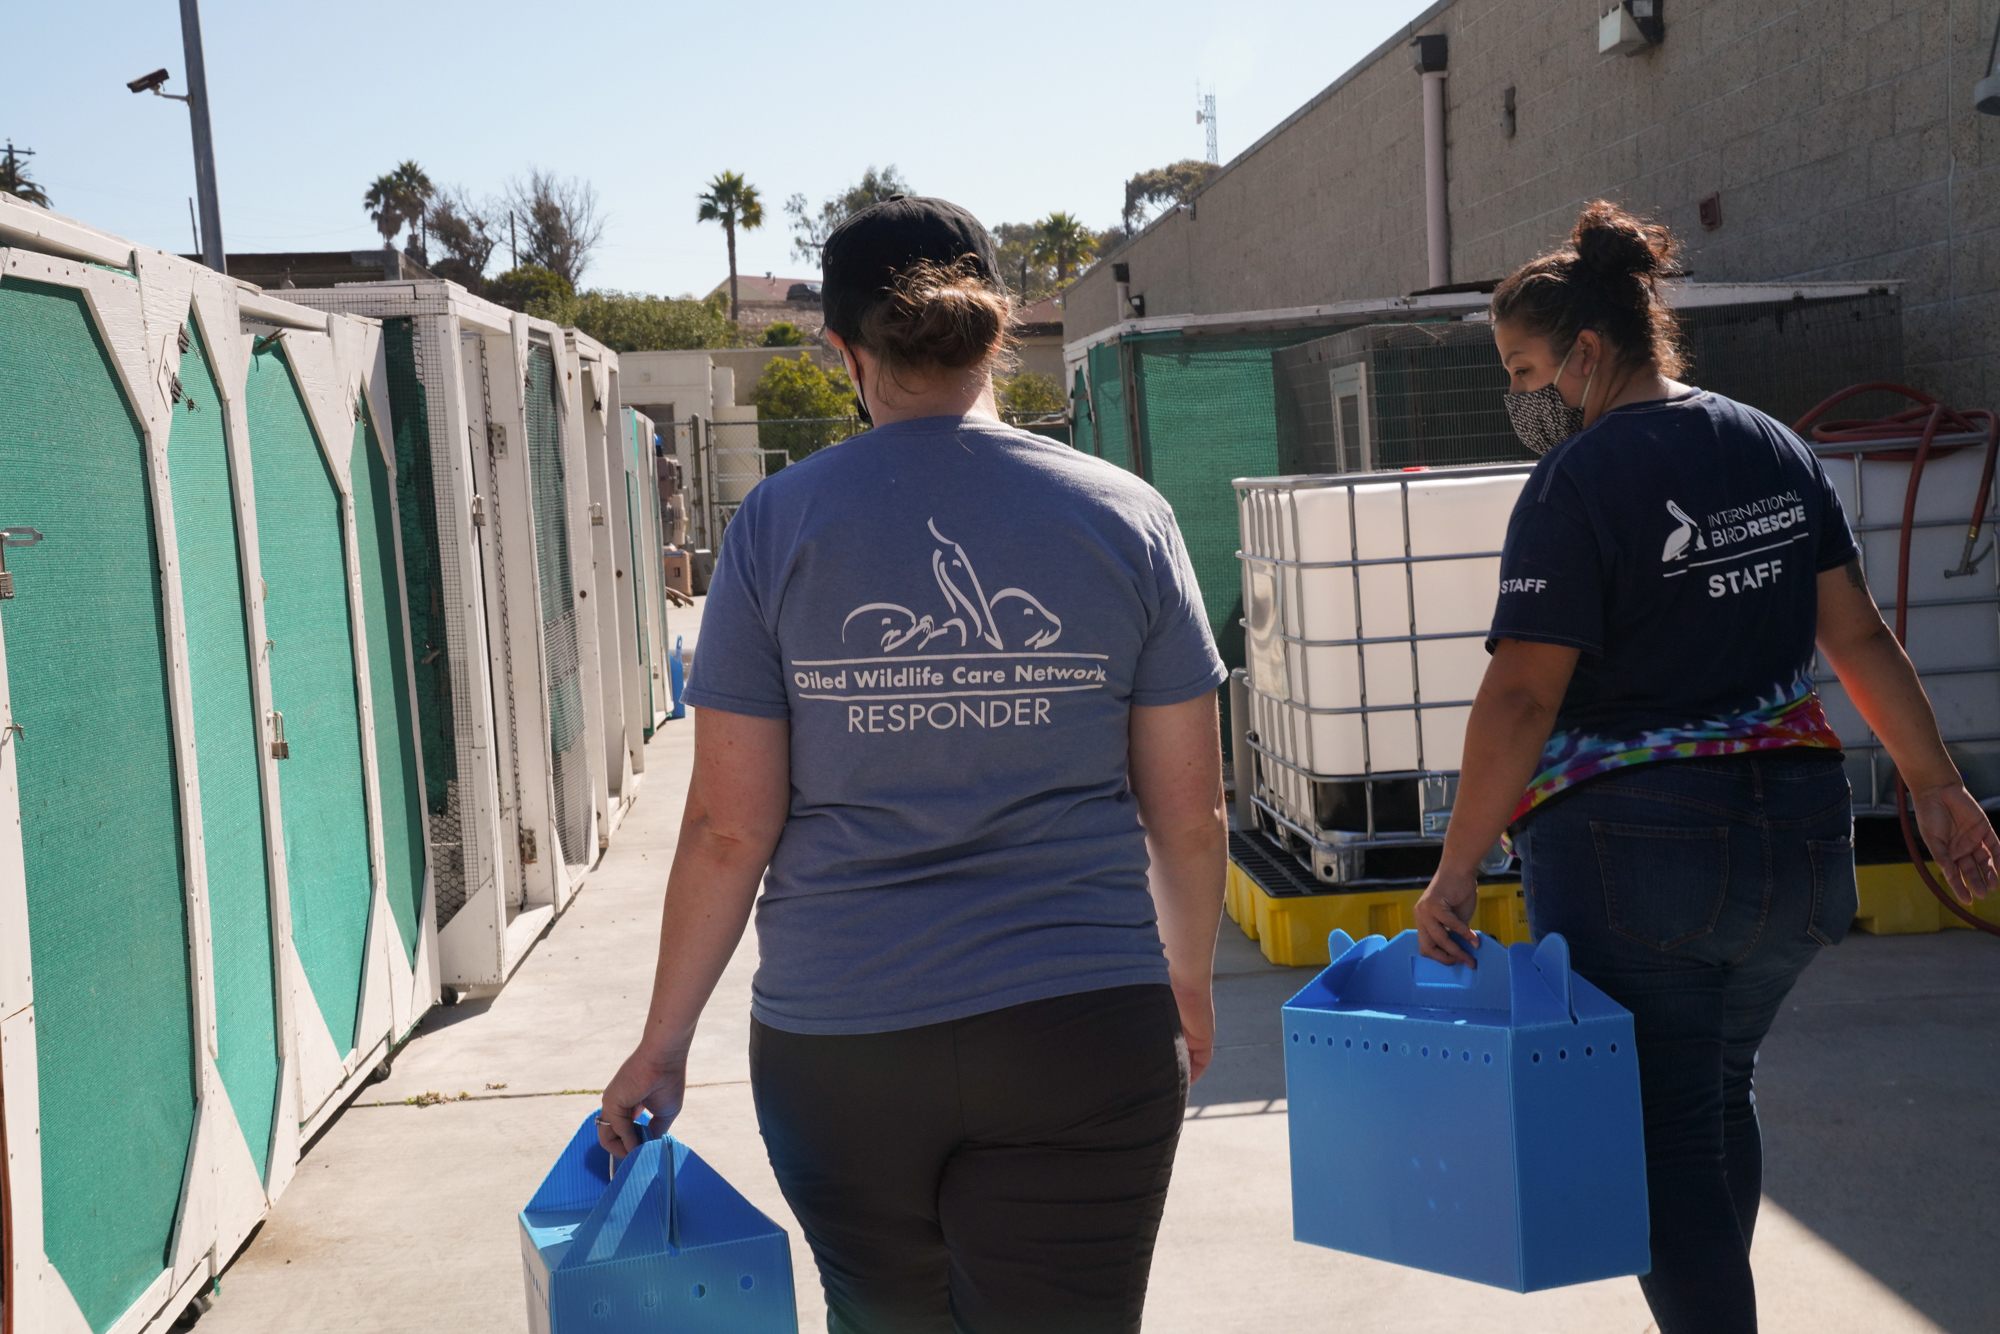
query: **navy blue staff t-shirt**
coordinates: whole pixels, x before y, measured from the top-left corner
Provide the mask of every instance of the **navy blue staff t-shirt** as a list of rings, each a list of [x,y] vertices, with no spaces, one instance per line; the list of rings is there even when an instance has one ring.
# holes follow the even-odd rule
[[[987,418],[938,417],[885,425],[784,468],[755,487],[728,527],[708,597],[687,702],[699,708],[790,720],[791,806],[756,909],[761,954],[752,1011],[766,1025],[800,1033],[862,1033],[908,1028],[1069,993],[1168,979],[1147,882],[1148,857],[1127,775],[1129,707],[1176,704],[1214,690],[1226,679],[1172,511],[1152,487],[1109,464]]]
[[[1697,389],[1679,397],[1616,408],[1544,456],[1531,475],[1511,516],[1489,646],[1502,637],[1570,646],[1582,651],[1536,775],[1514,815],[1518,818],[1558,792],[1616,768],[1661,760],[1796,747],[1840,747],[1811,685],[1819,573],[1847,563],[1857,552],[1844,515],[1817,458],[1795,434],[1760,411]]]

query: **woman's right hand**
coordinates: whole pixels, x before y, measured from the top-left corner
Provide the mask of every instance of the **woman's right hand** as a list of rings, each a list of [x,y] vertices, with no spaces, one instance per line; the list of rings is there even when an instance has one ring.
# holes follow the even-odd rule
[[[615,1156],[622,1157],[636,1150],[648,1135],[634,1121],[641,1108],[650,1114],[655,1137],[669,1128],[683,1106],[686,1080],[686,1051],[662,1054],[642,1046],[628,1057],[603,1092],[597,1128],[600,1145]]]
[[[1933,859],[1939,864],[1953,896],[1965,907],[1993,892],[2000,877],[2000,838],[1987,815],[1960,782],[1953,781],[1913,794],[1916,821]]]

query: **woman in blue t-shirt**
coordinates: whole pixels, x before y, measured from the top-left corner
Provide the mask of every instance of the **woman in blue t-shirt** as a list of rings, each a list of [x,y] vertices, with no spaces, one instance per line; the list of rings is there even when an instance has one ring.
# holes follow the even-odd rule
[[[1924,837],[1962,902],[1992,891],[2000,842],[1946,753],[1922,685],[1870,596],[1846,521],[1814,454],[1788,429],[1753,409],[1677,382],[1676,325],[1657,288],[1672,261],[1672,237],[1600,200],[1581,214],[1568,247],[1530,262],[1497,287],[1492,303],[1495,339],[1512,384],[1505,403],[1518,436],[1542,457],[1510,518],[1488,666],[1467,727],[1462,778],[1440,868],[1415,910],[1424,953],[1442,962],[1466,962],[1479,859],[1511,828],[1535,934],[1562,933],[1576,969],[1635,1015],[1648,1166],[1652,1269],[1640,1282],[1662,1334],[1730,1334],[1757,1328],[1749,1249],[1761,1191],[1761,1144],[1750,1090],[1757,1049],[1791,986],[1820,948],[1840,941],[1856,911],[1850,787],[1809,674],[1815,651],[1831,666],[1907,782]]]
[[[1210,981],[1226,861],[1215,690],[1225,677],[1171,509],[1130,473],[999,421],[990,374],[1004,356],[1011,307],[983,227],[955,205],[898,195],[850,218],[824,244],[822,297],[829,340],[844,359],[873,430],[785,467],[753,489],[726,529],[686,699],[695,708],[695,756],[687,809],[666,890],[658,968],[643,1041],[605,1089],[599,1138],[621,1153],[638,1144],[637,1111],[669,1122],[681,1106],[694,1026],[755,905],[759,947],[750,1056],[757,1116],[776,1177],[816,1256],[835,1332],[948,1334],[952,1329],[1135,1332],[1188,1089],[1214,1044]]]

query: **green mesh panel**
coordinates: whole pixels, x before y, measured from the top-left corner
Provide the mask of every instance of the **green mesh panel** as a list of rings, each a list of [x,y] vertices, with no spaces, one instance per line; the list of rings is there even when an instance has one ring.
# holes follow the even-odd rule
[[[24,732],[0,739],[16,751],[36,1018],[44,1249],[95,1330],[106,1329],[165,1266],[195,1120],[195,1064],[176,763],[168,700],[166,648],[143,435],[79,292],[8,278],[0,290],[0,523],[38,528],[45,541],[7,552],[17,597],[1,603],[12,714]],[[200,411],[219,418],[221,406],[211,398]]]
[[[560,429],[557,375],[551,348],[537,343],[530,345],[528,363],[527,416],[534,525],[534,538],[549,694],[552,775],[555,789],[557,826],[565,858],[574,864],[593,861],[595,849],[586,848],[591,798],[584,742],[585,718],[583,707],[574,582],[572,574]]]
[[[302,398],[280,349],[275,344],[252,357],[247,396],[262,569],[267,589],[266,618],[274,706],[282,713],[291,757],[278,765],[293,938],[315,999],[339,1053],[353,1049],[372,892],[363,769],[340,493],[316,441]]]
[[[1098,452],[1094,417],[1090,404],[1087,375],[1080,367],[1076,372],[1071,392],[1071,411],[1073,426],[1072,445],[1081,452],[1094,454]]]
[[[267,852],[261,795],[259,727],[230,471],[220,396],[197,331],[189,321],[190,348],[180,358],[179,378],[190,399],[176,415],[169,436],[169,459],[187,635],[201,801],[217,1015],[218,1066],[241,1130],[260,1173],[265,1173],[277,1099],[281,1040],[277,1025]]]
[[[1129,447],[1129,429],[1125,413],[1125,393],[1120,367],[1119,347],[1115,344],[1102,344],[1091,348],[1087,354],[1087,363],[1093,391],[1096,453],[1128,470],[1133,467]]]
[[[647,610],[648,593],[645,577],[645,564],[641,555],[644,544],[641,508],[636,479],[628,470],[625,477],[629,528],[632,547],[633,593],[639,678],[641,682],[645,708],[643,731],[645,737],[650,740],[654,730],[653,684]]]
[[[432,458],[427,397],[417,360],[413,318],[395,318],[383,322],[396,467],[396,495],[399,508],[411,635],[415,643],[417,688],[416,709],[420,732],[425,796],[433,816],[444,814],[448,791],[457,778],[453,700],[432,473]]]
[[[410,691],[401,594],[398,587],[392,483],[365,407],[354,432],[351,472],[383,823],[388,901],[408,958],[414,966],[422,905],[425,865],[424,825],[418,766],[416,716]]]

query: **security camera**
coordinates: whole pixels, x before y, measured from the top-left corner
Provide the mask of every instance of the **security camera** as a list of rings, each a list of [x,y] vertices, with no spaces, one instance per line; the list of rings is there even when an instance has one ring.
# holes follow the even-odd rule
[[[159,92],[170,76],[168,70],[162,68],[127,83],[131,93]]]

